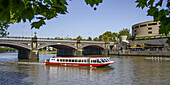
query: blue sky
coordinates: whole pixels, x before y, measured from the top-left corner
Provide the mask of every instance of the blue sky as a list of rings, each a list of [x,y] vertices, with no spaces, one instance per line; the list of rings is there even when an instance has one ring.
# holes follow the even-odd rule
[[[96,11],[91,7],[84,2],[86,0],[68,0],[69,5],[68,8],[68,13],[64,15],[59,15],[58,17],[48,21],[46,21],[46,25],[37,30],[33,29],[33,30],[30,29],[31,27],[29,22],[23,23],[16,23],[10,26],[8,30],[8,32],[10,32],[9,36],[20,36],[31,37],[34,31],[38,32],[37,33],[37,37],[41,38],[45,38],[66,37],[75,38],[80,35],[81,36],[87,39],[90,35],[92,38],[97,37],[107,31],[115,32],[119,33],[118,32],[124,28],[127,28],[131,30],[132,25],[142,22],[153,20],[153,18],[149,16],[147,16],[147,9],[136,8],[136,5],[135,0],[103,0],[103,3],[99,4]]]

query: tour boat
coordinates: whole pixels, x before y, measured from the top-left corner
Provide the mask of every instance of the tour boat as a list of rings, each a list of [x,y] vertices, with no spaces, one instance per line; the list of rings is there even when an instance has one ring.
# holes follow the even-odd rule
[[[110,58],[108,57],[52,57],[54,58],[45,59],[45,65],[52,65],[67,66],[75,66],[90,67],[94,67],[109,66],[107,65],[115,63],[114,61],[110,61]]]

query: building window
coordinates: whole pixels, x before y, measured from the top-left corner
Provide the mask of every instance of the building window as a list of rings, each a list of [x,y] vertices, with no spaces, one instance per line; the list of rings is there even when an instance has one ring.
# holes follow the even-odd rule
[[[136,31],[137,30],[133,31],[136,32]]]
[[[149,24],[148,25],[148,26],[157,25],[157,23],[151,23]]]
[[[145,24],[144,25],[140,25],[140,27],[144,27],[148,25]]]
[[[152,34],[152,31],[151,31],[149,32],[148,33],[148,34]]]
[[[139,26],[134,27],[137,28],[139,28]]]
[[[152,30],[152,27],[151,27],[149,28],[148,29],[148,30]]]

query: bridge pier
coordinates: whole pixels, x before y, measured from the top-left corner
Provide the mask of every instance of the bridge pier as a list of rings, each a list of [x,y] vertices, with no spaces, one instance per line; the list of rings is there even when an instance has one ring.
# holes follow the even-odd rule
[[[21,59],[26,59],[35,60],[39,60],[39,53],[37,47],[37,39],[36,34],[35,36],[31,38],[31,50],[27,49],[19,49],[18,54],[18,58]]]
[[[23,49],[25,50],[21,49],[19,50],[18,51],[18,59],[24,59],[37,60],[39,59],[39,55],[38,50],[27,50]]]
[[[37,39],[36,34],[35,36],[31,38],[31,50],[27,49],[19,49],[18,54],[18,58],[21,59],[26,59],[35,60],[39,60],[39,53],[37,47]]]
[[[74,56],[83,56],[83,50],[81,49],[77,49],[75,52]]]

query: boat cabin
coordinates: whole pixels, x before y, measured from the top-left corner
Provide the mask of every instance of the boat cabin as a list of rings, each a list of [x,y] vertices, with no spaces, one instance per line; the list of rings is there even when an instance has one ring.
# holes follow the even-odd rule
[[[66,57],[68,58],[63,57],[65,58],[59,57],[56,58],[51,58],[46,61],[47,62],[53,62],[58,63],[56,62],[61,63],[84,63],[88,64],[86,63],[93,64],[94,63],[95,64],[110,62],[110,59],[108,57],[104,58],[84,58],[80,57],[79,59],[79,57],[71,58]]]

